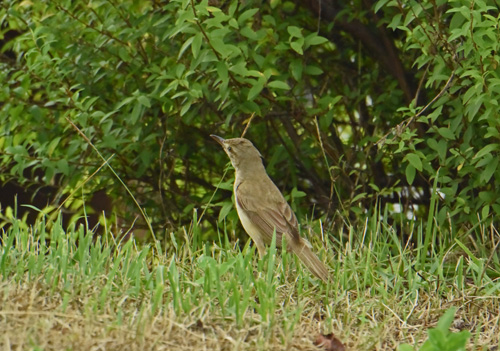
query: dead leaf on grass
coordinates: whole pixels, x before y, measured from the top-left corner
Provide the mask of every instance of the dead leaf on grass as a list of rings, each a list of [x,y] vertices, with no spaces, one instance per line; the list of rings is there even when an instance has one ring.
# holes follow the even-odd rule
[[[343,343],[332,333],[325,335],[319,334],[316,338],[315,342],[314,343],[316,346],[321,347],[326,351],[345,351],[345,347]]]

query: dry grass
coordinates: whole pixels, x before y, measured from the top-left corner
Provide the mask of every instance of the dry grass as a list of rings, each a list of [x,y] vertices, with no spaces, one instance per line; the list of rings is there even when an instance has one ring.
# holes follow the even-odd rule
[[[68,304],[66,310],[62,309],[63,301],[59,293],[52,294],[38,282],[21,284],[4,281],[0,288],[2,307],[0,314],[0,350],[210,350],[315,350],[313,342],[318,333],[332,330],[347,345],[349,350],[394,350],[402,342],[424,341],[426,328],[433,327],[444,310],[451,306],[459,307],[454,326],[455,330],[471,330],[475,336],[473,341],[477,350],[495,350],[499,343],[499,296],[481,298],[420,296],[407,322],[403,319],[408,308],[397,299],[390,305],[380,303],[376,297],[345,295],[337,304],[338,316],[334,316],[330,325],[319,319],[325,313],[322,305],[311,301],[305,308],[293,330],[287,330],[282,326],[285,319],[278,310],[277,321],[273,327],[261,322],[260,314],[249,311],[245,316],[243,326],[238,328],[234,319],[200,310],[196,313],[177,316],[172,308],[166,308],[153,315],[149,312],[152,308],[145,302],[141,309],[135,304],[124,304],[119,313],[110,306],[100,311],[95,312],[86,308],[86,296],[81,296]]]
[[[300,267],[298,261],[284,252],[277,256],[273,247],[261,262],[247,245],[241,252],[232,247],[218,248],[194,248],[185,243],[165,256],[158,256],[148,248],[138,248],[131,242],[114,250],[105,242],[95,242],[82,231],[67,234],[56,227],[49,234],[40,229],[12,231],[1,236],[0,257],[0,350],[319,350],[313,343],[319,334],[333,332],[351,351],[394,350],[402,343],[420,344],[427,338],[427,329],[435,326],[438,320],[450,306],[458,308],[452,331],[469,330],[472,334],[468,350],[495,351],[499,347],[500,301],[497,259],[488,254],[465,260],[459,246],[449,246],[432,252],[424,266],[418,266],[420,259],[417,250],[403,248],[389,236],[380,232],[364,236],[362,242],[353,240],[320,252],[332,269],[332,282],[325,286]],[[337,252],[333,257],[326,252]]]

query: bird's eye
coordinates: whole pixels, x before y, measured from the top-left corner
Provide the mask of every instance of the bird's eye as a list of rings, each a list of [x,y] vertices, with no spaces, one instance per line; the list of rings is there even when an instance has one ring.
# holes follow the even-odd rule
[[[230,151],[233,149],[231,147],[227,147],[227,150]]]

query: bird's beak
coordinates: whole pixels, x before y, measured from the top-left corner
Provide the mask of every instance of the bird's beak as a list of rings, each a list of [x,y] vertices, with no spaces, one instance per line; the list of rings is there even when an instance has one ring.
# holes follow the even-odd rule
[[[215,140],[222,146],[224,146],[224,143],[225,139],[219,136],[212,134],[209,136],[211,137]]]

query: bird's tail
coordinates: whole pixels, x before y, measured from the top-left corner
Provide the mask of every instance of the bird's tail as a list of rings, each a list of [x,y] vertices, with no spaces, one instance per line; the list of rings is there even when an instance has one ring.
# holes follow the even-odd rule
[[[287,243],[291,249],[307,267],[315,276],[326,282],[328,281],[329,275],[327,268],[312,251],[308,242],[302,238],[299,240],[291,240]]]

